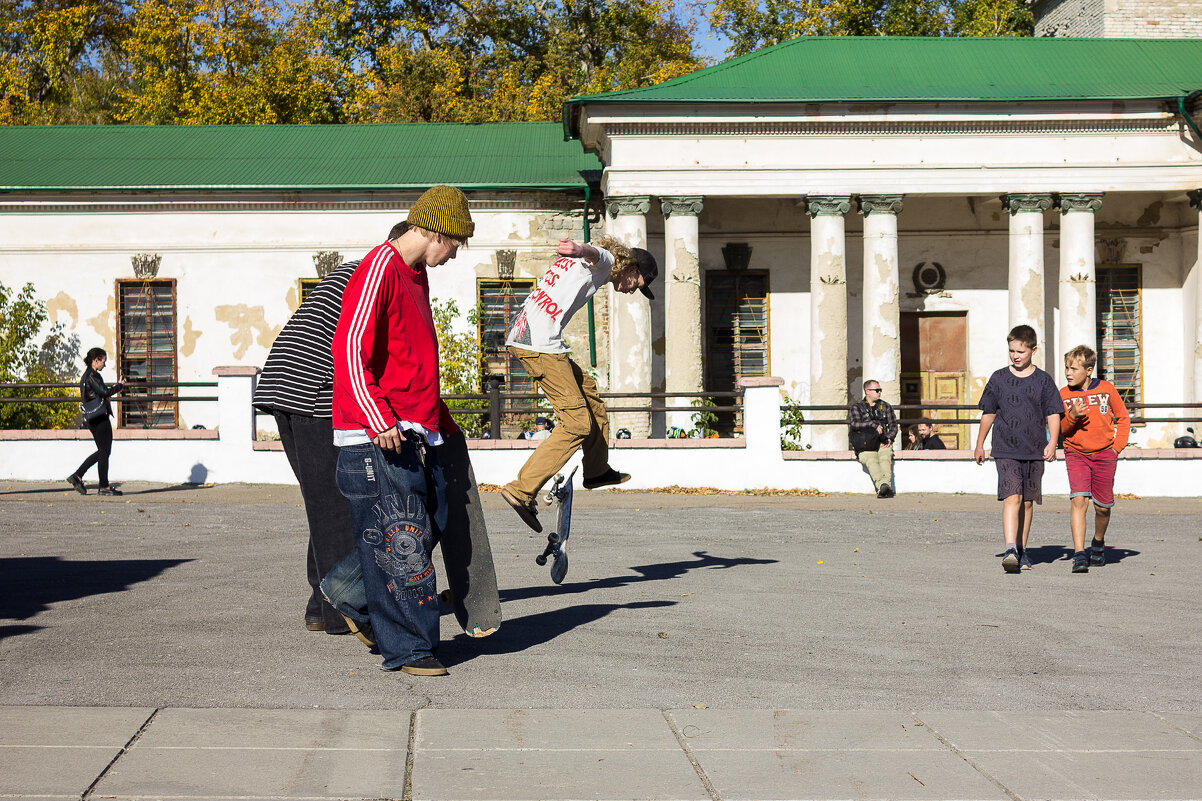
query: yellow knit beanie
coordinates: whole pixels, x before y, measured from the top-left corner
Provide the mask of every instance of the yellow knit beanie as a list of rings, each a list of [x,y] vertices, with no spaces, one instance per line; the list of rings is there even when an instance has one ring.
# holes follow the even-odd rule
[[[462,240],[469,238],[474,233],[475,225],[471,218],[467,198],[459,189],[446,185],[437,185],[423,193],[410,210],[406,222],[429,231]]]

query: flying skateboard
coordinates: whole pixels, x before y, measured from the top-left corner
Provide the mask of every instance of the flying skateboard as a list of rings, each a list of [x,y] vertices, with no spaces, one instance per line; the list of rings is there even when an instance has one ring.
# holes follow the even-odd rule
[[[569,537],[573,496],[573,480],[577,467],[565,479],[562,473],[555,476],[551,487],[544,496],[544,500],[553,510],[550,528],[547,537],[548,543],[543,553],[536,557],[537,565],[547,565],[548,559],[552,560],[550,572],[552,581],[556,584],[562,583],[568,569],[567,541]]]
[[[451,607],[458,623],[469,637],[484,637],[495,632],[502,622],[498,586],[492,554],[475,478],[470,461],[465,438],[461,435],[446,437],[444,445],[438,448],[446,480],[447,522],[440,542],[448,588],[440,594],[440,599]]]

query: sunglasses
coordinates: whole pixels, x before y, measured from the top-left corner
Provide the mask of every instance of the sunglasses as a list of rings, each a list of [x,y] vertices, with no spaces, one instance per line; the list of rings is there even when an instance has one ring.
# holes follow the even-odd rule
[[[865,391],[868,392],[882,392],[881,388],[877,387],[875,388],[866,388]]]

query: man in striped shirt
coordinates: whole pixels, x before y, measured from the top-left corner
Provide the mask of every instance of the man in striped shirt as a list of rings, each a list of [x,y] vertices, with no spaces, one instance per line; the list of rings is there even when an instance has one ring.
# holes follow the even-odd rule
[[[340,313],[343,292],[359,261],[350,261],[333,270],[312,289],[274,341],[256,387],[253,406],[274,416],[287,457],[301,488],[309,529],[307,576],[311,589],[304,616],[305,627],[312,631],[324,631],[329,634],[348,634],[348,622],[322,598],[318,585],[335,564],[355,548],[347,501],[336,488],[335,477],[337,451],[333,443],[332,412],[333,361],[329,347]]]
[[[334,339],[333,441],[339,448],[336,483],[348,500],[373,633],[383,659],[381,668],[425,676],[448,674],[435,655],[439,640],[439,602],[431,551],[448,522],[447,485],[439,452],[445,438],[461,434],[440,395],[437,335],[431,311],[427,270],[448,262],[474,231],[466,197],[454,187],[438,186],[426,191],[411,208],[403,232],[368,252],[348,282]]]

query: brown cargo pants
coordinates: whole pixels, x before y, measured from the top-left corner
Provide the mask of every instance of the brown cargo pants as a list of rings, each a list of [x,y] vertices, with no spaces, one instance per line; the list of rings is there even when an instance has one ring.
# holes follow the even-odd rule
[[[562,468],[577,449],[583,448],[583,478],[596,478],[609,469],[608,458],[609,425],[604,403],[599,397],[595,381],[565,354],[543,354],[509,345],[508,351],[520,361],[531,379],[538,384],[553,408],[556,424],[550,435],[535,449],[514,480],[505,486],[517,499],[527,502],[533,499],[544,484]]]

